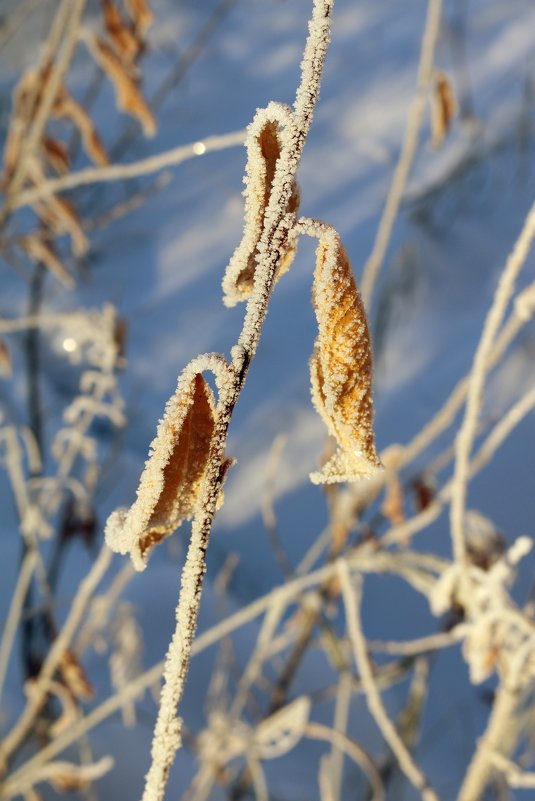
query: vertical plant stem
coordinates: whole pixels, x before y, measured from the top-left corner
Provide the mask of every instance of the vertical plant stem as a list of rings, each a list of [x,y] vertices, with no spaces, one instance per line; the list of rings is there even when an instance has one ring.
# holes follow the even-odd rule
[[[12,650],[17,628],[19,624],[24,604],[36,565],[37,559],[37,554],[33,551],[27,551],[23,559],[19,572],[15,589],[13,594],[0,645],[0,699],[1,699],[9,661]]]
[[[465,414],[455,442],[455,458],[450,515],[451,532],[454,558],[463,565],[466,559],[466,547],[463,528],[467,488],[470,471],[470,457],[482,407],[484,386],[491,352],[519,273],[523,266],[531,248],[535,234],[535,202],[529,211],[520,234],[508,258],[500,278],[491,307],[487,315],[476,351],[469,379]]]
[[[29,129],[23,142],[19,159],[8,189],[8,194],[3,211],[4,218],[10,211],[12,198],[19,192],[25,181],[32,157],[39,143],[62,82],[71,63],[78,41],[79,28],[87,0],[63,0],[53,22],[51,32],[40,62],[41,72],[53,61],[49,74]]]
[[[417,765],[408,749],[403,742],[385,708],[373,674],[373,670],[368,654],[360,618],[361,590],[361,578],[356,588],[352,586],[349,571],[345,561],[339,560],[338,566],[349,637],[353,650],[355,661],[359,671],[369,710],[386,741],[392,750],[398,762],[400,768],[405,774],[408,779],[420,793],[423,801],[439,801],[438,796],[430,785],[426,777]]]
[[[429,90],[432,82],[436,44],[440,27],[442,8],[442,0],[429,0],[418,69],[418,90],[410,108],[401,152],[395,170],[372,250],[364,267],[361,285],[361,292],[365,308],[370,308],[373,289],[384,260],[403,195],[412,167],[417,148]]]
[[[243,327],[237,345],[231,350],[232,362],[225,382],[220,382],[216,424],[200,504],[201,511],[194,520],[186,561],[182,574],[180,595],[176,615],[176,626],[165,661],[164,680],[151,751],[152,761],[146,777],[143,801],[160,801],[164,798],[169,772],[181,740],[181,721],[177,716],[177,708],[182,696],[189,665],[192,644],[196,628],[206,564],[205,558],[222,478],[222,465],[229,423],[259,341],[276,270],[281,257],[281,245],[288,233],[285,229],[285,211],[292,189],[292,182],[297,169],[318,97],[325,56],[330,40],[330,28],[333,0],[315,0],[302,65],[301,82],[297,90],[294,111],[295,126],[291,140],[280,157],[284,178],[273,185],[266,216],[266,222],[258,248],[257,266],[252,294],[247,306]]]
[[[107,547],[103,546],[102,550],[92,566],[90,571],[81,583],[64,625],[52,644],[24,710],[15,725],[2,742],[1,755],[4,761],[14,752],[27,735],[48,693],[50,679],[52,678],[65,651],[69,646],[95,590],[111,563],[112,554]]]

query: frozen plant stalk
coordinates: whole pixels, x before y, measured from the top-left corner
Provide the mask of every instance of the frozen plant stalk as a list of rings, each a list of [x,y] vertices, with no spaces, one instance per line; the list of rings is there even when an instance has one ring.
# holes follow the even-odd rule
[[[181,737],[181,721],[176,712],[183,692],[198,615],[211,528],[230,461],[224,457],[228,426],[258,344],[273,286],[291,264],[298,234],[309,231],[296,221],[299,198],[296,174],[318,96],[325,57],[329,42],[333,0],[315,0],[302,65],[302,73],[293,108],[275,102],[258,111],[248,130],[244,236],[230,261],[223,282],[226,305],[247,301],[243,328],[228,363],[222,355],[211,354],[197,358],[183,372],[175,395],[168,404],[140,482],[137,499],[129,511],[118,510],[108,520],[106,534],[108,545],[122,553],[129,552],[137,569],[144,569],[149,551],[184,520],[193,517],[190,543],[182,575],[175,631],[167,651],[159,710],[152,745],[152,763],[146,778],[143,801],[160,801],[164,798],[168,777]],[[379,465],[373,441],[370,385],[371,367],[367,327],[351,270],[337,234],[327,226],[317,224],[312,233],[321,237],[315,284],[319,329],[317,357],[322,373],[322,414],[341,446],[336,471],[328,466],[329,480],[350,480],[371,474]],[[216,375],[217,403],[201,374],[208,369]],[[347,315],[336,318],[334,304],[347,301]],[[345,359],[342,380],[335,364],[341,353]],[[358,374],[365,377],[364,384],[351,377]]]

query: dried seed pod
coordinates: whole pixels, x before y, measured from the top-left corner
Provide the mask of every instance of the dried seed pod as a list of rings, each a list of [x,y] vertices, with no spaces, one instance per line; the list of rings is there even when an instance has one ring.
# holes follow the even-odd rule
[[[138,119],[146,136],[151,137],[156,133],[156,120],[141,92],[137,82],[111,47],[98,37],[88,35],[85,39],[96,62],[113,83],[115,90],[118,107]]]
[[[319,238],[313,289],[313,302],[319,329],[314,352],[310,362],[312,399],[315,407],[324,420],[330,433],[334,436],[339,446],[336,452],[320,471],[311,474],[312,483],[330,483],[355,480],[373,475],[381,465],[375,447],[373,427],[372,380],[371,346],[365,311],[354,278],[350,263],[337,233],[330,227],[318,222],[310,222],[305,231]]]
[[[176,392],[169,401],[160,424],[141,478],[136,501],[129,510],[119,509],[110,516],[106,525],[106,541],[111,549],[120,553],[130,553],[135,569],[141,570],[145,569],[149,554],[153,547],[172,533],[183,521],[191,518],[195,514],[209,455],[211,442],[216,420],[216,412],[212,391],[200,373],[194,373],[186,369],[179,380]]]
[[[85,108],[74,99],[67,90],[63,87],[54,104],[52,111],[52,116],[56,118],[68,120],[77,128],[81,136],[84,149],[87,154],[96,165],[103,166],[109,164],[109,158],[98,133],[93,121]]]
[[[446,73],[439,71],[435,74],[434,91],[432,97],[431,114],[432,144],[434,148],[439,148],[447,136],[452,120],[456,115],[458,111],[458,107],[453,87]]]
[[[223,280],[224,302],[226,306],[233,306],[249,297],[253,287],[256,266],[257,248],[265,226],[266,215],[274,182],[284,178],[277,173],[286,139],[290,136],[292,129],[292,115],[289,109],[279,104],[272,103],[265,109],[259,110],[248,130],[246,143],[247,151],[245,202],[245,215],[244,234],[229,263]],[[275,280],[279,279],[290,267],[296,252],[295,238],[289,238],[299,205],[299,190],[297,182],[293,180],[291,193],[286,210],[286,217],[288,221],[288,238],[282,247],[282,253]]]

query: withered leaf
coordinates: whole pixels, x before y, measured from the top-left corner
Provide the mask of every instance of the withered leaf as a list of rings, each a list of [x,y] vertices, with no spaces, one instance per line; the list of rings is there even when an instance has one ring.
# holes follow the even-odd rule
[[[137,499],[129,510],[120,509],[111,514],[106,525],[106,542],[113,551],[130,554],[135,568],[141,570],[145,569],[150,551],[161,541],[172,533],[184,520],[191,519],[196,511],[209,455],[211,442],[216,420],[216,413],[212,391],[200,373],[189,374],[186,369],[179,380],[176,392],[168,402],[163,418],[160,422],[137,491]]]
[[[376,451],[373,428],[372,375],[371,347],[366,315],[347,255],[335,230],[317,222],[314,234],[319,237],[313,288],[313,303],[318,323],[318,334],[313,355],[310,362],[312,399],[315,407],[324,420],[329,431],[337,441],[338,449],[320,471],[312,474],[310,479],[315,483],[332,483],[340,481],[352,481],[373,475],[381,465]]]
[[[110,79],[114,85],[118,107],[138,119],[146,136],[153,136],[156,131],[156,121],[154,116],[143,96],[135,79],[116,54],[112,48],[101,39],[95,36],[89,36],[87,41],[95,61]]]
[[[77,128],[81,136],[84,149],[87,154],[96,165],[103,166],[109,164],[109,158],[94,124],[90,116],[84,107],[73,98],[67,90],[63,87],[57,98],[52,111],[52,116],[69,121]]]
[[[249,128],[246,141],[247,151],[245,202],[245,215],[244,234],[229,263],[223,281],[224,301],[227,306],[233,306],[249,297],[253,287],[257,255],[257,248],[265,226],[266,214],[283,146],[283,140],[288,124],[283,108],[270,107],[259,111]],[[279,279],[291,267],[295,254],[295,240],[289,240],[283,244],[281,256],[275,280]],[[298,210],[300,198],[298,184],[294,179],[292,186],[292,192],[287,206],[288,228],[290,232]]]
[[[44,137],[42,143],[42,149],[46,161],[58,174],[63,175],[70,171],[70,159],[68,150],[65,144],[59,140],[48,137]]]
[[[101,0],[104,17],[104,24],[107,33],[121,59],[127,63],[133,63],[140,52],[141,44],[133,29],[125,23],[118,8],[112,0]]]
[[[37,201],[32,208],[46,228],[54,235],[59,236],[67,233],[70,237],[74,254],[80,256],[86,253],[89,244],[82,228],[81,222],[72,203],[66,199],[53,194],[44,201]],[[37,159],[32,159],[28,167],[28,175],[34,185],[39,186],[45,179],[43,167]]]
[[[446,73],[439,70],[435,76],[434,89],[432,97],[431,114],[432,142],[433,147],[437,148],[441,146],[447,135],[453,119],[456,115],[458,111],[457,103],[453,87]]]
[[[134,24],[135,29],[143,39],[149,27],[152,25],[154,17],[150,5],[149,0],[126,0],[126,6]]]
[[[70,691],[74,697],[83,700],[91,700],[94,696],[94,689],[88,680],[85,672],[77,656],[72,649],[66,649],[62,655],[58,665],[58,669],[65,685]]]
[[[40,95],[38,84],[39,77],[37,71],[29,69],[24,72],[14,90],[10,123],[4,150],[4,167],[3,182],[6,187],[15,170],[21,151],[23,138],[31,120]]]
[[[34,263],[41,263],[63,283],[67,287],[72,288],[74,285],[74,279],[58,257],[55,251],[52,243],[37,233],[22,238],[17,242],[30,257]]]

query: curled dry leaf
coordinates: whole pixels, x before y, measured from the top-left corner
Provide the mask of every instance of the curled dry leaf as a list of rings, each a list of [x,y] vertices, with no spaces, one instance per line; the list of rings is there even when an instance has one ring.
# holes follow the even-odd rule
[[[42,143],[42,149],[46,161],[59,175],[63,175],[69,172],[71,166],[69,153],[65,144],[59,140],[48,137],[44,137]]]
[[[57,256],[52,243],[36,233],[22,238],[17,242],[20,246],[28,255],[34,263],[41,263],[63,283],[67,287],[72,288],[74,285],[74,279]]]
[[[120,553],[130,553],[135,568],[142,571],[146,566],[148,557],[154,546],[171,534],[183,521],[191,518],[195,514],[209,455],[211,442],[216,420],[216,412],[212,391],[200,373],[193,373],[186,369],[179,379],[177,390],[167,404],[163,418],[160,422],[137,492],[137,499],[129,510],[119,509],[110,516],[106,525],[106,541],[111,549]]]
[[[118,107],[138,119],[146,136],[153,136],[156,131],[156,121],[154,116],[143,96],[136,81],[112,48],[101,39],[95,36],[87,35],[86,40],[91,52],[97,63],[114,85]]]
[[[433,147],[437,148],[441,146],[448,133],[452,121],[458,111],[458,107],[453,87],[446,73],[439,71],[435,74],[434,89],[432,97],[431,115],[432,143]]]
[[[74,254],[78,256],[84,255],[87,251],[89,244],[82,228],[81,222],[73,205],[66,199],[52,194],[44,201],[39,201],[34,204],[33,209],[46,228],[55,236],[66,234],[70,237]],[[43,167],[39,161],[33,158],[28,167],[28,174],[34,186],[38,186],[44,182],[46,178]]]
[[[154,18],[150,5],[149,0],[126,0],[126,6],[129,14],[133,22],[136,31],[141,38],[144,38],[147,31],[151,26]]]
[[[58,669],[64,683],[68,688],[74,697],[83,700],[91,700],[94,696],[94,689],[88,680],[85,672],[77,656],[72,649],[66,649],[62,655],[58,665]]]
[[[375,446],[373,426],[372,379],[372,363],[370,339],[365,311],[354,278],[350,263],[337,233],[330,227],[318,222],[311,222],[306,232],[319,238],[313,289],[313,303],[318,323],[318,334],[313,355],[310,362],[312,399],[315,407],[324,420],[330,433],[335,437],[339,447],[320,472],[311,473],[312,483],[332,483],[342,481],[352,481],[373,476],[381,465]]]
[[[112,0],[101,0],[102,7],[106,32],[113,44],[115,49],[123,61],[127,63],[133,63],[140,52],[141,44],[133,29],[124,21],[118,8]]]
[[[73,98],[64,86],[56,99],[52,112],[52,116],[69,121],[77,128],[81,136],[84,149],[87,154],[96,165],[103,166],[109,164],[109,158],[94,124],[86,109]]]
[[[256,755],[261,759],[270,759],[279,757],[287,753],[294,748],[301,739],[309,719],[311,704],[310,699],[305,696],[301,696],[296,699],[261,722],[254,734],[253,747]]]
[[[283,148],[292,130],[292,115],[290,110],[279,104],[272,103],[265,109],[260,109],[249,127],[246,141],[247,155],[245,201],[245,217],[244,234],[229,263],[223,281],[224,301],[227,306],[233,306],[249,297],[253,288],[258,244],[264,230],[266,213],[269,203],[273,185],[278,176],[277,170]],[[291,194],[286,211],[288,218],[288,239],[282,249],[282,255],[275,278],[276,281],[289,269],[295,255],[295,240],[290,235],[299,205],[299,187],[294,179]]]

